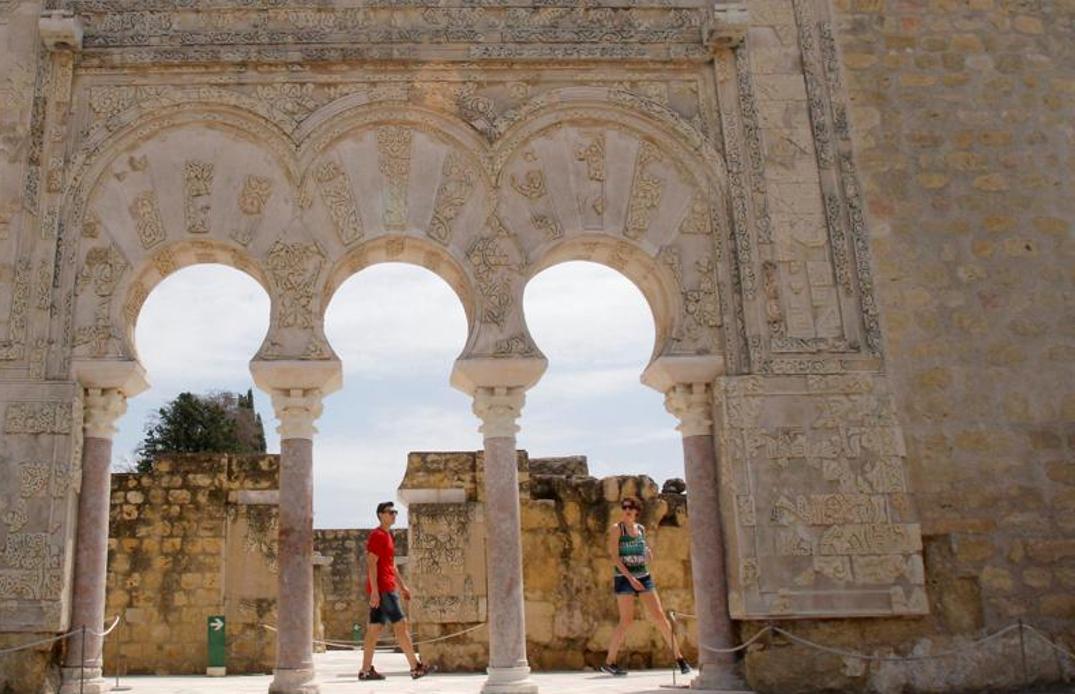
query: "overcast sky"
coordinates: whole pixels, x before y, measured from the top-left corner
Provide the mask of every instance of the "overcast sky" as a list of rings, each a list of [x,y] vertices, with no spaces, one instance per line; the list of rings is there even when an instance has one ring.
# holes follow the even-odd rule
[[[344,388],[327,398],[314,444],[315,524],[316,528],[367,527],[374,521],[373,508],[379,500],[395,499],[409,450],[478,450],[482,445],[468,397],[448,386],[451,365],[465,344],[466,324],[462,305],[447,284],[425,269],[398,263],[370,267],[349,279],[335,295],[326,315],[326,333],[344,365]],[[544,378],[529,393],[520,423],[519,445],[535,457],[584,454],[594,476],[646,473],[659,482],[683,475],[680,443],[673,418],[664,411],[661,396],[638,381],[653,348],[654,328],[649,308],[637,288],[618,273],[593,263],[565,263],[545,271],[528,284],[524,305],[531,332],[550,363]],[[261,286],[245,274],[223,266],[205,265],[183,269],[160,284],[145,303],[136,330],[137,346],[153,387],[131,401],[116,438],[114,466],[129,465],[149,415],[182,391],[243,390],[252,386],[247,364],[268,330],[269,301]],[[267,396],[255,389],[255,403],[264,420],[270,453],[280,450],[276,424]]]

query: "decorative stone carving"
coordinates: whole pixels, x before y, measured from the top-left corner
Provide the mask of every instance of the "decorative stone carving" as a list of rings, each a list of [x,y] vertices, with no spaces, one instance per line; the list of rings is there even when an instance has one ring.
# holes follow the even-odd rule
[[[384,212],[384,224],[387,229],[404,229],[407,225],[407,200],[413,133],[412,129],[402,126],[384,126],[376,130],[376,139],[379,161],[379,168],[385,180],[383,204]]]
[[[321,391],[317,389],[301,389],[281,390],[277,389],[271,393],[273,405],[276,416],[280,423],[277,430],[282,439],[312,439],[317,432],[314,423],[320,416],[323,408]]]
[[[352,193],[351,183],[347,175],[340,165],[332,160],[319,165],[315,173],[315,178],[322,197],[342,243],[348,245],[362,238],[364,234],[359,216]]]
[[[116,246],[111,245],[104,248],[96,247],[90,249],[79,273],[76,285],[76,293],[81,294],[92,288],[94,295],[101,298],[111,297],[123,275],[130,265]]]
[[[505,437],[513,437],[520,430],[516,422],[525,403],[525,389],[518,387],[480,387],[474,392],[473,412],[482,422],[479,430],[486,439]]]
[[[921,562],[922,540],[911,510],[895,500],[907,488],[902,434],[896,424],[892,403],[880,376],[805,376],[722,378],[717,398],[725,509],[731,565],[748,561],[758,568],[748,583],[741,572],[732,583],[732,616],[753,619],[772,616],[920,614],[929,610],[924,599],[923,574],[915,569]]]
[[[309,328],[313,326],[313,307],[316,285],[325,261],[325,255],[316,244],[277,242],[266,256],[266,263],[275,285],[280,293],[278,324],[282,327]]]
[[[13,402],[8,405],[5,414],[5,432],[10,434],[70,433],[72,424],[72,404],[64,402],[44,402],[40,403],[24,402]]]
[[[85,393],[84,400],[84,424],[85,436],[112,440],[116,430],[115,424],[127,410],[126,397],[119,389],[111,388],[106,389],[94,388],[88,388]]]
[[[695,383],[691,384],[678,384],[666,393],[665,400],[665,407],[667,411],[678,419],[679,423],[676,428],[684,437],[708,435],[712,433],[712,393],[708,383]]]
[[[185,212],[187,232],[193,234],[209,234],[209,220],[211,211],[210,198],[215,166],[213,162],[196,160],[187,160],[185,164]]]
[[[664,187],[664,180],[649,169],[655,163],[661,161],[659,150],[653,143],[643,140],[639,149],[635,165],[631,195],[628,205],[627,215],[623,233],[626,237],[636,240],[644,236],[649,228],[654,212],[660,203]]]
[[[446,156],[441,171],[441,181],[436,194],[433,215],[427,232],[430,237],[443,244],[448,244],[453,234],[453,223],[473,191],[478,175],[467,163],[461,155],[453,151]]]
[[[140,242],[143,248],[149,249],[161,242],[167,237],[160,214],[156,194],[152,191],[143,191],[136,196],[129,207],[129,212],[134,221]]]

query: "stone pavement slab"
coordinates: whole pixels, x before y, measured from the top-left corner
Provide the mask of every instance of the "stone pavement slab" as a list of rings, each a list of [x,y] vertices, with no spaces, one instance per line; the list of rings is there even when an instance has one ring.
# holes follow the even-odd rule
[[[334,651],[314,655],[322,694],[478,694],[485,679],[483,674],[435,674],[419,680],[410,680],[405,656],[394,653],[377,653],[374,663],[378,670],[387,676],[386,680],[378,682],[361,682],[356,679],[361,659],[360,652]],[[662,694],[670,691],[673,679],[670,669],[634,671],[624,678],[615,678],[593,671],[550,673],[534,673],[542,692],[553,694]],[[120,685],[133,694],[266,694],[272,677],[268,675],[242,675],[223,678],[195,676],[129,676],[120,678]],[[676,675],[677,685],[685,685],[689,679]]]

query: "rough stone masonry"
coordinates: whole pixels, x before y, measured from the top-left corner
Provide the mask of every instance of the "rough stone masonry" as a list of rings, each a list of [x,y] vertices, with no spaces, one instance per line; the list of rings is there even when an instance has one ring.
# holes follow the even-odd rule
[[[655,350],[642,381],[662,393],[684,439],[684,472],[693,495],[692,566],[721,567],[693,589],[705,637],[726,645],[772,620],[825,643],[897,655],[956,648],[1022,618],[1073,647],[1075,344],[1072,259],[1075,4],[1070,0],[620,0],[604,3],[335,0],[331,2],[0,0],[0,648],[94,624],[104,614],[108,460],[117,419],[146,384],[132,329],[145,298],[163,278],[192,263],[226,263],[263,284],[272,304],[269,332],[250,365],[256,383],[272,397],[282,437],[279,608],[286,618],[275,658],[274,692],[313,691],[311,471],[316,462],[316,421],[341,383],[342,367],[323,331],[323,310],[342,281],[368,265],[394,260],[430,267],[455,289],[467,312],[469,334],[450,381],[470,396],[485,439],[485,485],[515,488],[514,438],[526,424],[525,391],[541,379],[547,362],[527,329],[522,292],[535,273],[566,260],[591,260],[615,268],[638,285],[655,313]],[[694,685],[704,689],[745,677],[757,690],[937,691],[1063,681],[1073,666],[1034,637],[1023,669],[1008,668],[1019,644],[1008,637],[955,658],[911,664],[846,660],[775,640],[752,649],[740,665],[709,658]],[[488,692],[531,692],[524,606],[521,505],[502,493],[488,499],[491,644]],[[16,691],[105,691],[100,638],[89,633],[83,649],[45,646],[0,658],[0,684]]]

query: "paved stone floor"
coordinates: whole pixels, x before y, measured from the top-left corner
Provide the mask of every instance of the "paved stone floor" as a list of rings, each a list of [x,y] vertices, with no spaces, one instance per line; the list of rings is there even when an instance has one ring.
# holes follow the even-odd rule
[[[478,694],[485,678],[480,674],[436,674],[416,681],[410,679],[405,658],[401,654],[378,652],[374,664],[388,679],[378,683],[359,682],[356,675],[360,662],[360,654],[354,652],[334,651],[314,656],[323,694]],[[627,677],[614,679],[599,672],[538,673],[534,676],[544,692],[560,694],[656,694],[671,691],[663,686],[673,684],[671,670],[631,672]],[[120,679],[121,687],[134,694],[267,694],[271,676],[236,676],[224,678],[161,676],[128,676]],[[685,684],[684,678],[677,677],[677,684]]]

